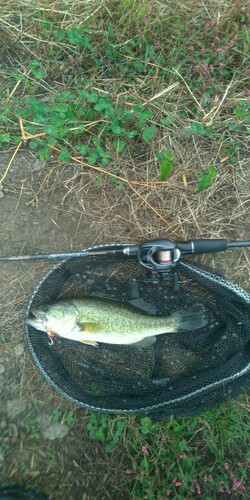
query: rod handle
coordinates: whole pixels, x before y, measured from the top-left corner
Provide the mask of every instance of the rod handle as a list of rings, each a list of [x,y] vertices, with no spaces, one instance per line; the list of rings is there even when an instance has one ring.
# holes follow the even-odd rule
[[[182,254],[189,253],[195,254],[206,253],[221,252],[226,250],[227,248],[227,241],[223,239],[197,239],[193,240],[190,240],[185,242],[181,242],[177,244],[177,246],[181,252]]]

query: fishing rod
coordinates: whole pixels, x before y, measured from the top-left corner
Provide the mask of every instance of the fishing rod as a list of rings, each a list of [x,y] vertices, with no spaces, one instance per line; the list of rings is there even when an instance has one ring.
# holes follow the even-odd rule
[[[250,241],[235,241],[229,242],[224,239],[197,239],[180,242],[176,242],[166,239],[153,239],[137,244],[121,244],[101,245],[92,247],[81,252],[40,254],[12,256],[0,256],[0,262],[7,261],[15,261],[34,260],[79,258],[97,256],[119,255],[133,259],[137,259],[140,264],[148,269],[153,270],[166,272],[176,265],[179,259],[184,256],[190,254],[194,255],[198,254],[222,252],[230,248],[235,248],[250,247]]]

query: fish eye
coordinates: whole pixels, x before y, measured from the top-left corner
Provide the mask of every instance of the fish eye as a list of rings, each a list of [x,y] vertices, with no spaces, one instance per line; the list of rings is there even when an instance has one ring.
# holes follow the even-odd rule
[[[46,305],[42,307],[42,311],[46,313],[47,312],[49,311],[49,307],[50,306]]]

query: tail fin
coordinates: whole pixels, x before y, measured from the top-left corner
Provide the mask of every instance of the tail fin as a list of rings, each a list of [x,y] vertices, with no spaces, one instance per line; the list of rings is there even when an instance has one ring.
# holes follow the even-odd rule
[[[177,311],[170,316],[175,319],[177,323],[177,331],[190,331],[198,329],[204,327],[208,322],[205,315],[205,309],[204,305],[200,304],[195,304],[186,309]]]

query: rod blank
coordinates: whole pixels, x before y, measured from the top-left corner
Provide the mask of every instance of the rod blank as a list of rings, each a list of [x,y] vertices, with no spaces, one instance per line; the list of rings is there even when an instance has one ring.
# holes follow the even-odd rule
[[[250,248],[250,241],[236,241],[234,242],[228,242],[227,245],[228,248],[233,247],[231,248],[238,247],[247,247],[249,246]]]
[[[31,260],[60,259],[75,258],[92,256],[112,254],[124,253],[119,249],[115,250],[107,249],[108,250],[101,249],[99,250],[97,249],[95,250],[71,253],[45,254],[24,255],[16,256],[0,256],[0,261],[10,261]]]

